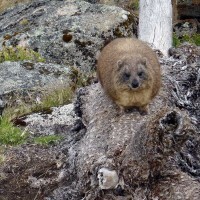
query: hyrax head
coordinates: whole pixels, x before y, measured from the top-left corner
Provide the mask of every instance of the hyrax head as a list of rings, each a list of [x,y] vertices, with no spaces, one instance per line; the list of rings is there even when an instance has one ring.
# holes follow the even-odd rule
[[[146,87],[148,82],[149,77],[148,72],[147,65],[147,61],[145,57],[140,57],[125,57],[122,59],[118,60],[117,65],[117,69],[119,73],[116,74],[118,74],[116,78],[117,78],[116,83],[123,89],[127,90],[131,90],[136,91]]]

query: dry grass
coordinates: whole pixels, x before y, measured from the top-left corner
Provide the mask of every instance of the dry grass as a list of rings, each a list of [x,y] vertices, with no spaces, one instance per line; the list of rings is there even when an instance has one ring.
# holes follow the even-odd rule
[[[26,3],[32,1],[30,0],[1,0],[0,3],[0,13],[4,11],[8,8],[12,7],[20,3]]]

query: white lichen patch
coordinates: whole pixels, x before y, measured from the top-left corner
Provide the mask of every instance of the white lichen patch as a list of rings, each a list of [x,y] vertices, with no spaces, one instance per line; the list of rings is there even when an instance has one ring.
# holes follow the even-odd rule
[[[70,5],[65,5],[64,7],[60,8],[57,10],[57,14],[62,16],[63,15],[71,16],[71,15],[75,14],[78,10],[77,6],[76,6],[72,4]]]

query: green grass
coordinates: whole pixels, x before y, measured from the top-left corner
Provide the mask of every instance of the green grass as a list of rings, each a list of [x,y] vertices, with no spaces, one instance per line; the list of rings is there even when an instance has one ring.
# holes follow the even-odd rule
[[[54,144],[60,140],[61,140],[61,136],[55,135],[50,135],[48,136],[42,136],[34,138],[34,143],[41,145],[49,145]]]
[[[0,145],[18,145],[26,142],[27,137],[27,133],[23,132],[22,131],[22,130],[17,127],[13,126],[13,125],[9,120],[8,118],[4,117],[0,117]]]
[[[68,104],[72,101],[73,95],[74,93],[71,87],[65,85],[61,85],[57,86],[55,88],[47,89],[47,91],[41,91],[41,101],[37,103],[35,99],[30,99],[30,102],[28,103],[24,102],[24,100],[19,97],[16,97],[16,99],[18,99],[19,104],[14,106],[9,106],[4,110],[3,115],[4,116],[8,118],[10,120],[12,120],[16,118],[24,115],[29,114],[36,112],[42,112],[48,110],[52,107],[56,107],[61,105]]]
[[[91,84],[91,80],[94,79],[95,74],[97,73],[92,70],[89,74],[87,74],[82,72],[79,68],[75,67],[71,67],[71,70],[69,76],[70,81],[71,79],[70,86],[73,91],[74,91],[78,88],[87,86],[87,85]]]
[[[136,9],[134,10],[139,10],[139,0],[131,0],[129,4],[129,7]]]
[[[181,42],[177,35],[174,33],[173,34],[173,46],[176,47],[180,46]]]
[[[5,160],[5,156],[0,154],[0,166]],[[0,174],[0,178],[1,180],[1,176]]]
[[[67,104],[71,102],[74,94],[74,92],[77,88],[88,85],[93,77],[93,73],[87,76],[80,71],[80,70],[76,68],[72,68],[69,78],[71,79],[71,83],[69,85],[63,84],[58,85],[54,87],[48,88],[44,91],[40,91],[41,96],[41,100],[37,103],[35,99],[30,99],[30,102],[27,102],[19,97],[15,95],[15,99],[18,99],[18,105],[13,105],[8,103],[8,107],[4,109],[3,116],[1,119],[0,124],[0,145],[16,145],[20,144],[25,143],[27,138],[28,138],[28,134],[23,132],[20,128],[13,126],[12,121],[17,118],[24,115],[29,114],[36,112],[41,112],[49,110],[52,107],[56,107],[62,105]],[[46,145],[54,143],[60,139],[60,136],[42,136],[34,139],[34,143],[39,144]]]
[[[3,47],[3,48],[0,52],[0,63],[4,62],[5,61],[18,61],[29,60],[37,62],[45,62],[45,59],[41,57],[39,53],[34,51],[31,49],[29,49],[17,46],[18,47]]]
[[[26,114],[30,114],[34,112],[41,112],[51,108],[52,107],[70,103],[72,98],[73,94],[72,90],[68,87],[61,86],[57,88],[49,90],[44,93],[40,103],[26,103],[22,101],[21,100],[21,104],[16,106],[17,107],[8,107],[4,110],[3,115],[0,119],[0,145],[18,145],[26,142],[26,140],[28,136],[28,134],[23,132],[20,128],[14,126],[11,121],[14,119]],[[57,138],[51,137],[43,140],[47,142],[45,143],[49,143]],[[38,142],[41,140],[39,139],[35,141]]]
[[[192,38],[192,39],[197,46],[200,46],[200,34],[194,34]]]
[[[0,146],[0,166],[3,162],[4,164],[5,158],[4,153],[4,149],[5,147]],[[0,174],[0,180],[1,178],[1,172]]]
[[[173,37],[173,46],[175,47],[179,47],[182,43],[187,42],[191,43],[192,44],[196,44],[194,45],[200,46],[200,34],[196,34],[198,33],[191,35],[193,36],[185,35],[181,36],[183,37],[178,37],[174,32]]]
[[[47,91],[42,100],[41,104],[40,104],[36,106],[36,110],[49,109],[47,108],[55,107],[66,104],[70,103],[73,97],[73,93],[74,93],[70,86],[61,86],[57,88],[56,89],[51,91]]]

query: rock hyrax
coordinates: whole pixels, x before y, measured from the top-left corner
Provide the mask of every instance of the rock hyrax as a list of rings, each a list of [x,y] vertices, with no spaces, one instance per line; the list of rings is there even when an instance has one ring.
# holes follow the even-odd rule
[[[138,111],[147,112],[147,106],[156,95],[158,92],[161,85],[161,81],[160,66],[156,55],[150,47],[146,43],[134,38],[120,38],[114,40],[104,47],[98,59],[97,68],[97,72],[100,82],[106,93],[120,108],[124,110],[128,108],[136,107],[140,109]]]

